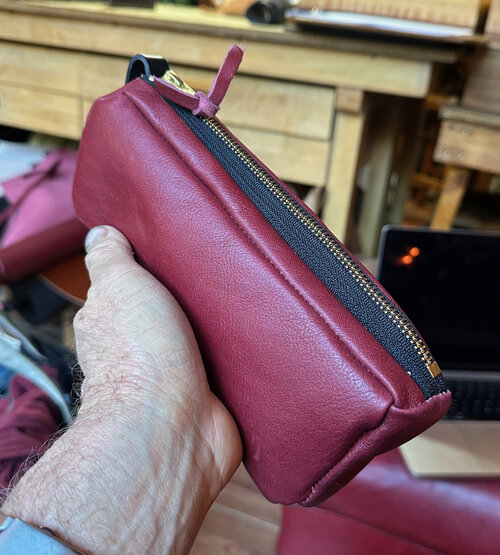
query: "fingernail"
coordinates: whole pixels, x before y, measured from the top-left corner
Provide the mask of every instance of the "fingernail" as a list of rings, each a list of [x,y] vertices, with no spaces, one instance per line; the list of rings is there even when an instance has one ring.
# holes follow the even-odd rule
[[[98,226],[91,229],[88,233],[85,240],[85,249],[87,253],[92,249],[94,245],[98,243],[107,233],[107,229],[102,226]]]

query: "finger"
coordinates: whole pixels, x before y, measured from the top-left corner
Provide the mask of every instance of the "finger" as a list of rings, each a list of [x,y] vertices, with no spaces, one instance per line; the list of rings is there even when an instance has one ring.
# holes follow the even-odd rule
[[[123,267],[123,264],[136,264],[130,244],[124,235],[114,228],[110,226],[99,226],[90,230],[85,241],[85,247],[87,255],[85,260],[92,284],[108,277],[113,270],[118,267]]]

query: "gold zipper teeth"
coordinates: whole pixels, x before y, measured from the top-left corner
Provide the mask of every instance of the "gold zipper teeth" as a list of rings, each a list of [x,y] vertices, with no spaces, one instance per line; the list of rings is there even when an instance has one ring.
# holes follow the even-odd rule
[[[404,318],[400,312],[392,306],[390,302],[375,286],[363,270],[323,228],[312,216],[305,211],[289,197],[288,193],[284,190],[257,163],[224,129],[218,122],[211,118],[203,118],[206,123],[237,155],[280,201],[329,249],[360,285],[372,301],[374,301],[412,344],[414,348],[428,367],[435,362],[424,342],[414,331],[412,324]]]

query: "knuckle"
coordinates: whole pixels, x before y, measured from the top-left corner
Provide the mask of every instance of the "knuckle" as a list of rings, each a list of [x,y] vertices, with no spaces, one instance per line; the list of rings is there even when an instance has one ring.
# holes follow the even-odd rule
[[[86,260],[88,265],[92,266],[96,265],[102,261],[112,257],[114,253],[114,247],[107,242],[103,241],[101,244],[94,246],[86,256]]]

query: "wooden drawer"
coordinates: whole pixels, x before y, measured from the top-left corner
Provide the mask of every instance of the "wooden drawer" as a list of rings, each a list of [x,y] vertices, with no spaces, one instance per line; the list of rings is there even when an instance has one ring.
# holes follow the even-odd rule
[[[21,85],[27,85],[40,89],[66,93],[79,94],[80,84],[79,71],[80,54],[56,49],[4,42],[0,42],[0,82]]]
[[[84,98],[94,100],[119,88],[125,84],[128,62],[127,58],[90,54],[82,54],[80,67],[81,79],[80,93]]]
[[[313,185],[324,185],[334,110],[335,90],[331,88],[239,75],[234,79],[220,112],[220,117],[248,147],[284,180]],[[0,115],[2,123],[78,139],[93,100],[118,88],[123,85],[127,66],[127,58],[59,51],[49,48],[20,45],[2,42],[0,46],[0,74],[1,98]],[[194,89],[208,90],[215,76],[215,71],[178,66],[174,68]]]
[[[33,88],[0,83],[0,122],[4,124],[79,140],[81,129],[81,103],[78,98],[51,93]]]
[[[320,139],[328,139],[331,133],[335,101],[335,92],[333,88],[320,87],[270,79],[253,77],[237,74],[230,86],[218,116],[226,124],[273,131],[301,137]],[[182,67],[174,67],[175,71],[194,88],[208,92],[216,73],[211,71]]]
[[[230,125],[230,129],[241,141],[277,175],[285,181],[318,186],[324,186],[326,178],[326,170],[330,143],[326,141],[293,137],[266,131],[261,131]]]
[[[305,138],[328,139],[331,134],[335,100],[335,90],[330,88],[241,75],[237,75],[232,82],[219,114],[220,119],[228,125],[244,126],[255,129],[272,131]],[[93,55],[86,55],[82,60],[81,68],[82,76],[81,92],[86,99],[93,99],[108,93],[124,84],[127,63],[127,59]],[[176,65],[172,68],[194,89],[208,91],[216,74],[212,71]]]

